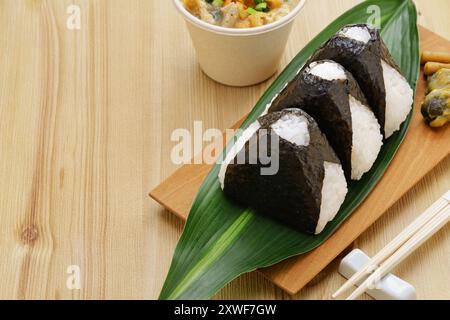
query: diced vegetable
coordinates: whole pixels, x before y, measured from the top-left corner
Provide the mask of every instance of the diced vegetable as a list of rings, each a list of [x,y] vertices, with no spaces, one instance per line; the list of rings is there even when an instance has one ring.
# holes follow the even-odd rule
[[[266,11],[268,8],[267,3],[263,2],[255,6],[255,9],[258,11]]]
[[[191,13],[203,21],[212,24],[228,28],[247,28],[265,25],[273,22],[285,16],[298,4],[299,0],[180,0]]]
[[[222,7],[224,3],[224,1],[222,0],[214,0],[212,1],[212,5],[213,5],[217,7]]]
[[[248,14],[252,15],[258,12],[258,10],[257,12],[254,8],[250,7],[247,9]]]
[[[266,0],[266,1],[269,5],[270,9],[275,9],[281,7],[283,3],[283,0]]]
[[[198,6],[198,4],[196,0],[183,0],[183,2],[186,8],[190,11],[192,11],[197,10]]]

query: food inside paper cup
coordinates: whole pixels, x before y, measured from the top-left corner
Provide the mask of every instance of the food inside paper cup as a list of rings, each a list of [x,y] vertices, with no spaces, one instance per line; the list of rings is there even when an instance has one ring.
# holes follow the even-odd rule
[[[182,0],[185,7],[191,14],[203,21],[213,25],[229,28],[250,28],[257,27],[269,24],[279,20],[287,15],[299,4],[299,0]]]

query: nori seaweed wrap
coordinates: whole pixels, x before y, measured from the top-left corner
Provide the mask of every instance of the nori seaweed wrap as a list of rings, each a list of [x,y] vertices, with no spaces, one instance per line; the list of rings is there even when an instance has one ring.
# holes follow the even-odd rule
[[[239,205],[251,207],[258,212],[303,232],[310,233],[320,233],[328,222],[332,220],[337,213],[347,193],[347,186],[342,168],[338,158],[317,125],[313,118],[303,111],[298,109],[286,109],[262,117],[244,133],[236,143],[240,149],[231,150],[221,167],[220,178],[225,195]],[[260,160],[261,154],[265,154],[273,160],[277,158],[278,163],[277,170],[269,174],[263,174],[262,169],[267,168],[267,161]],[[246,159],[245,163],[239,162],[238,159]]]
[[[385,138],[389,137],[397,130],[410,112],[413,101],[413,91],[406,80],[401,74],[400,70],[382,39],[378,30],[365,24],[348,25],[342,29],[314,53],[309,61],[315,61],[327,59],[333,60],[344,66],[354,76],[366,97],[381,126],[382,133]]]
[[[353,76],[340,65],[330,60],[325,60],[310,63],[296,76],[273,102],[269,109],[269,113],[293,107],[303,109],[315,119],[326,136],[342,163],[347,179],[358,180],[371,168],[377,157],[382,144],[382,138],[379,124],[367,105],[366,99]]]

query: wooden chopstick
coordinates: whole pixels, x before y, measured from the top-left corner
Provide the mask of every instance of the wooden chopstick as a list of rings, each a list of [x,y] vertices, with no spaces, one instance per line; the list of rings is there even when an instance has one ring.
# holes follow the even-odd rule
[[[358,283],[361,280],[367,276],[372,272],[374,267],[380,264],[397,250],[416,233],[428,222],[433,218],[450,203],[450,189],[446,194],[434,203],[422,214],[417,218],[395,238],[387,245],[366,264],[364,268],[357,272],[341,287],[331,296],[335,298]]]
[[[415,250],[436,233],[450,221],[450,205],[448,205],[441,211],[429,222],[392,255],[354,291],[346,300],[354,300],[367,290],[370,286],[374,284],[376,280],[379,280],[383,277],[393,268],[407,257]]]

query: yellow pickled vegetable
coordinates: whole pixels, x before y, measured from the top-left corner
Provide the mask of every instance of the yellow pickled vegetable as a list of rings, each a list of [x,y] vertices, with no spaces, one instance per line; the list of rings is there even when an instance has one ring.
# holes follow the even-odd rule
[[[428,79],[428,83],[427,92],[428,93],[432,92],[434,90],[446,88],[450,88],[450,69],[446,69],[445,68],[441,69]]]
[[[422,114],[426,122],[432,127],[442,127],[450,122],[450,69],[441,69],[431,77],[428,80],[428,94],[426,97],[421,109]]]

